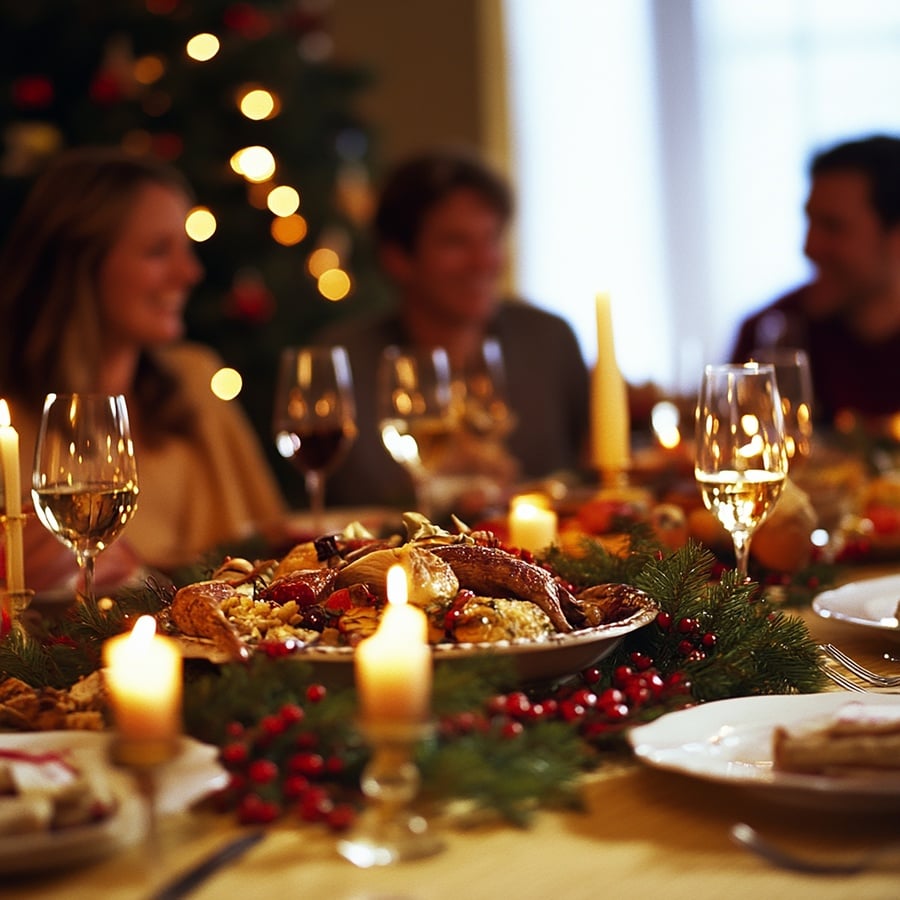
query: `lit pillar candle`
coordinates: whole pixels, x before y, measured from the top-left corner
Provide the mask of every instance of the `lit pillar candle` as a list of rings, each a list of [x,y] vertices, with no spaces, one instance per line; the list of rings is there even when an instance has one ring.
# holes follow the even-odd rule
[[[120,761],[138,764],[162,761],[170,756],[181,730],[182,662],[179,649],[172,639],[156,634],[156,625],[153,616],[140,616],[131,632],[111,638],[104,645],[105,682],[110,696],[120,743]]]
[[[22,592],[25,588],[23,554],[23,524],[21,502],[21,489],[18,434],[11,424],[9,409],[5,400],[0,399],[0,454],[2,454],[2,471],[6,520],[5,524],[6,580],[7,591],[11,593]]]
[[[524,495],[519,498],[513,498],[509,518],[509,541],[512,546],[532,552],[536,552],[545,549],[556,541],[558,521],[556,513],[545,503],[535,502],[530,496]]]
[[[626,385],[617,363],[614,344],[610,300],[608,293],[600,293],[596,298],[597,338],[597,359],[592,378],[591,399],[591,429],[592,461],[598,472],[613,475],[626,469],[630,463],[630,426]]]
[[[407,573],[401,565],[393,565],[387,573],[387,602],[378,628],[372,636],[360,642],[355,651],[356,682],[363,722],[380,725],[421,724],[429,718],[432,670],[431,652],[427,640],[427,619],[423,611],[407,602]]]

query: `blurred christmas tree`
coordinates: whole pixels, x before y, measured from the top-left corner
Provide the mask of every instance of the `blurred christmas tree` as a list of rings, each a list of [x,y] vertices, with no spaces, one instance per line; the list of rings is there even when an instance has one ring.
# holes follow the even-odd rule
[[[207,275],[188,307],[188,335],[214,346],[245,379],[241,398],[259,432],[289,496],[297,500],[300,480],[275,454],[268,431],[278,351],[285,345],[303,343],[320,324],[382,293],[365,235],[371,206],[369,133],[353,112],[354,100],[370,81],[366,71],[334,62],[327,20],[329,0],[277,0],[250,3],[221,0],[0,0],[0,113],[3,129],[0,163],[0,237],[5,232],[35,173],[61,147],[88,144],[117,144],[166,159],[181,169],[192,183],[200,210],[192,232]]]

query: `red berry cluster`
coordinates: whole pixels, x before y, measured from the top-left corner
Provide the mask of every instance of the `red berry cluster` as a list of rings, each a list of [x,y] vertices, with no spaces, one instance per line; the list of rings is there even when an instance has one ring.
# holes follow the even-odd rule
[[[699,662],[706,659],[717,643],[717,637],[715,633],[704,630],[698,619],[691,617],[683,617],[675,620],[671,614],[661,611],[656,618],[656,624],[661,631],[672,634],[676,641],[676,652],[688,662]]]
[[[228,742],[221,748],[220,759],[230,774],[229,783],[220,796],[222,807],[236,808],[239,821],[245,824],[268,823],[291,811],[305,822],[322,822],[334,831],[344,830],[353,823],[357,812],[355,804],[343,798],[347,793],[340,783],[348,765],[339,747],[323,747],[321,736],[306,724],[306,709],[298,704],[285,704],[278,712],[263,717],[255,728],[250,729],[236,721],[227,726]],[[319,704],[326,696],[325,686],[313,684],[307,688],[306,699],[309,704]]]
[[[581,683],[560,688],[548,697],[533,697],[521,690],[495,695],[488,700],[483,711],[458,713],[441,720],[441,735],[448,738],[478,731],[494,733],[502,738],[514,738],[523,733],[528,725],[534,722],[560,720],[573,724],[584,738],[595,741],[623,729],[656,703],[679,707],[690,701],[690,684],[681,671],[664,676],[656,670],[650,657],[637,652],[630,655],[632,664],[618,666],[603,684],[604,676],[596,667],[581,672]]]

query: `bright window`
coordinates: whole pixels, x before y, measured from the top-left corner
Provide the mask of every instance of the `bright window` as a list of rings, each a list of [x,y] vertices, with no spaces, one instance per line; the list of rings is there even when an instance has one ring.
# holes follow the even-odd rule
[[[891,0],[755,0],[506,0],[504,9],[508,54],[513,153],[519,199],[515,281],[522,296],[563,314],[575,327],[589,362],[596,357],[592,298],[599,289],[611,291],[618,360],[627,378],[636,382],[652,379],[669,388],[694,390],[703,362],[725,359],[741,316],[800,282],[809,272],[802,254],[807,167],[811,152],[837,141],[874,132],[900,134],[900,3]]]

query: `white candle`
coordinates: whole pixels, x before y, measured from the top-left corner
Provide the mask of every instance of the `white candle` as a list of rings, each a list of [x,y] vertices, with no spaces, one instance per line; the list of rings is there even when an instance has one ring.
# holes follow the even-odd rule
[[[119,737],[123,745],[129,745],[134,749],[123,755],[123,761],[133,761],[142,757],[149,760],[175,742],[181,729],[182,663],[180,650],[172,639],[156,634],[156,623],[152,616],[146,615],[139,618],[131,632],[112,638],[105,643],[103,649],[105,683],[110,696]]]
[[[547,548],[557,540],[557,516],[554,511],[529,500],[513,498],[509,519],[510,544],[514,547],[534,552]]]
[[[407,603],[407,572],[401,565],[394,565],[388,570],[387,583],[388,602],[376,632],[357,646],[355,652],[356,681],[363,721],[372,724],[414,724],[426,722],[429,714],[431,687],[431,652],[427,640],[427,618],[422,610]]]
[[[599,472],[613,473],[627,469],[630,462],[630,426],[626,385],[618,366],[614,346],[610,299],[607,293],[599,293],[596,298],[597,335],[598,355],[592,378],[591,403],[592,462]]]
[[[0,446],[5,510],[6,584],[8,593],[16,593],[25,590],[23,552],[23,525],[21,501],[21,489],[18,434],[12,426],[7,402],[0,398]]]

